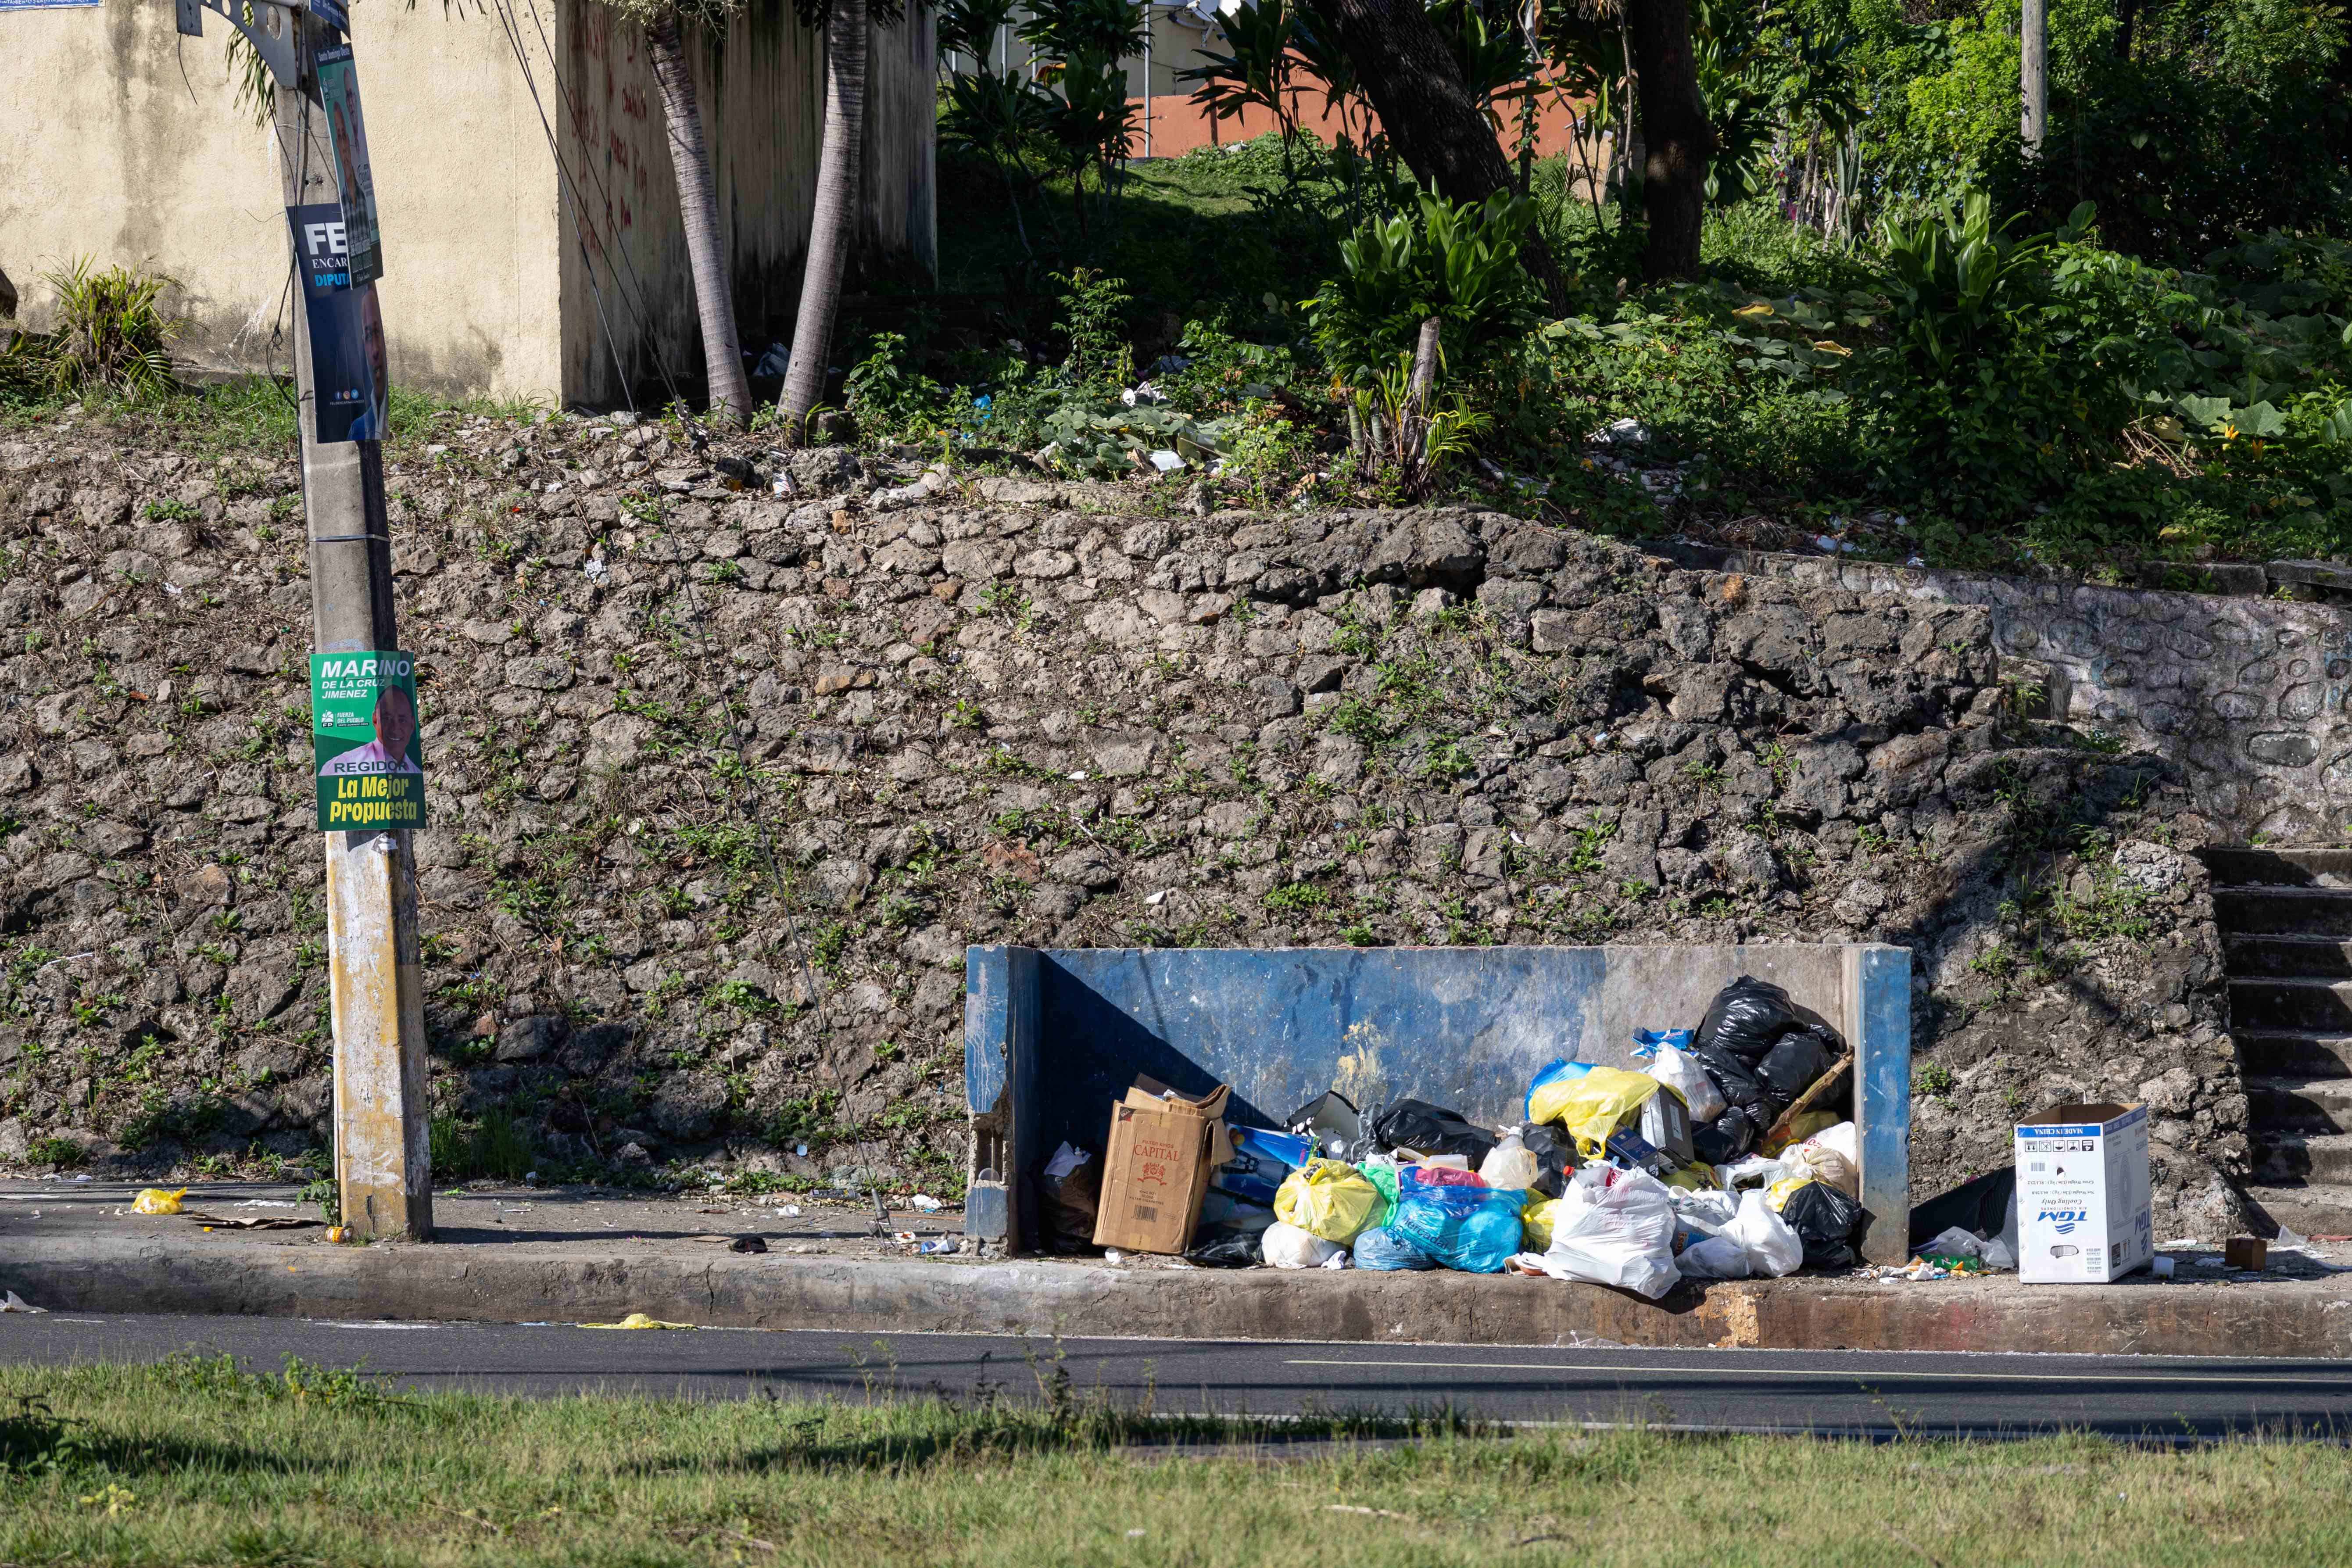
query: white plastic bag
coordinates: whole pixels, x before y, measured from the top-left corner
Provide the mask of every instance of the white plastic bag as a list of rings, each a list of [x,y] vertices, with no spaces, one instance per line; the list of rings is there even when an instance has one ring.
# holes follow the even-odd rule
[[[1685,1228],[1705,1235],[1714,1235],[1730,1223],[1738,1212],[1738,1199],[1736,1194],[1716,1189],[1692,1190],[1669,1186],[1669,1200],[1677,1218]]]
[[[1532,1187],[1540,1171],[1536,1155],[1526,1149],[1517,1129],[1507,1130],[1502,1139],[1486,1155],[1480,1164],[1478,1174],[1491,1188],[1523,1191]]]
[[[1265,1262],[1277,1268],[1299,1269],[1323,1268],[1333,1258],[1346,1250],[1339,1246],[1291,1225],[1276,1222],[1267,1226],[1262,1234],[1261,1243]]]
[[[1850,1120],[1829,1126],[1815,1133],[1805,1142],[1836,1152],[1852,1166],[1859,1167],[1858,1131],[1855,1122]]]
[[[1770,1157],[1751,1153],[1732,1163],[1715,1166],[1714,1173],[1719,1185],[1726,1191],[1738,1191],[1752,1187],[1768,1187],[1786,1174],[1780,1161]]]
[[[1918,1256],[1937,1255],[1981,1260],[1985,1258],[1989,1243],[1974,1233],[1957,1226],[1948,1228],[1914,1251]]]
[[[1625,1289],[1653,1300],[1664,1295],[1680,1277],[1671,1251],[1675,1218],[1664,1184],[1645,1172],[1591,1165],[1578,1172],[1579,1185],[1585,1187],[1586,1205],[1557,1222],[1551,1247],[1541,1258],[1545,1271],[1558,1278],[1585,1280]]]
[[[1859,1198],[1859,1173],[1847,1156],[1816,1138],[1799,1144],[1783,1152],[1781,1164],[1790,1176],[1802,1176],[1820,1181],[1841,1191],[1850,1197]]]
[[[1803,1262],[1803,1244],[1794,1229],[1771,1207],[1764,1192],[1752,1190],[1742,1194],[1739,1212],[1721,1236],[1738,1240],[1744,1249],[1752,1274],[1776,1279],[1794,1272]]]
[[[1676,1265],[1684,1276],[1705,1279],[1740,1279],[1748,1277],[1752,1270],[1745,1247],[1737,1237],[1725,1233],[1698,1239],[1676,1258]]]
[[[1727,1105],[1697,1059],[1671,1044],[1659,1044],[1647,1069],[1651,1075],[1683,1098],[1694,1123],[1712,1121],[1722,1114]]]

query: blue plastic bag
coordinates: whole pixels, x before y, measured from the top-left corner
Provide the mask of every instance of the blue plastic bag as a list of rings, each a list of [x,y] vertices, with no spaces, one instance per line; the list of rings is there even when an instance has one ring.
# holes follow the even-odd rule
[[[1593,1064],[1565,1059],[1556,1059],[1538,1070],[1529,1086],[1524,1109],[1524,1118],[1530,1125],[1536,1121],[1532,1103],[1536,1091],[1555,1081],[1585,1076],[1591,1072]]]
[[[1353,1259],[1357,1268],[1378,1271],[1424,1270],[1437,1268],[1438,1261],[1394,1229],[1387,1227],[1374,1227],[1360,1233],[1353,1243]]]
[[[1680,1050],[1688,1052],[1694,1037],[1694,1031],[1687,1029],[1672,1029],[1659,1030],[1635,1029],[1633,1034],[1634,1044],[1633,1057],[1645,1060],[1654,1058],[1660,1045],[1670,1045]]]
[[[1401,1168],[1399,1204],[1388,1228],[1447,1268],[1468,1272],[1498,1272],[1520,1247],[1522,1234],[1521,1210],[1526,1194],[1513,1190],[1436,1183],[1426,1179],[1417,1166]]]
[[[1216,1190],[1254,1204],[1270,1206],[1278,1189],[1293,1169],[1305,1166],[1315,1157],[1315,1140],[1265,1129],[1234,1125],[1230,1129],[1233,1149],[1231,1159],[1213,1173],[1210,1185]]]

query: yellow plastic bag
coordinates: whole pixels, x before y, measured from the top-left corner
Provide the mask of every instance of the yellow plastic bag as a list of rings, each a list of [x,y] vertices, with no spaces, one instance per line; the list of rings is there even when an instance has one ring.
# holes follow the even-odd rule
[[[642,1312],[633,1311],[625,1316],[620,1321],[609,1323],[582,1323],[580,1327],[589,1329],[615,1330],[692,1330],[696,1325],[655,1320]]]
[[[1759,1152],[1768,1156],[1778,1156],[1788,1146],[1803,1142],[1818,1132],[1836,1124],[1843,1119],[1838,1113],[1830,1111],[1807,1111],[1790,1119],[1785,1134],[1767,1141]]]
[[[1804,1185],[1810,1184],[1816,1179],[1811,1173],[1787,1176],[1772,1184],[1766,1190],[1767,1204],[1776,1214],[1780,1212],[1790,1195]]]
[[[1378,1187],[1354,1166],[1339,1161],[1318,1158],[1307,1166],[1291,1172],[1278,1188],[1273,1204],[1276,1219],[1328,1241],[1346,1247],[1380,1215],[1385,1201]]]
[[[133,1212],[142,1215],[175,1215],[182,1212],[182,1200],[188,1189],[184,1187],[176,1190],[152,1188],[143,1189],[137,1195],[132,1207]]]
[[[1542,1254],[1549,1248],[1564,1200],[1548,1197],[1530,1190],[1522,1213],[1523,1243],[1521,1251]]]
[[[1535,1122],[1559,1124],[1573,1136],[1582,1158],[1599,1158],[1608,1137],[1620,1129],[1629,1116],[1661,1089],[1660,1082],[1650,1075],[1596,1066],[1582,1076],[1554,1080],[1537,1089],[1529,1098],[1528,1112]]]

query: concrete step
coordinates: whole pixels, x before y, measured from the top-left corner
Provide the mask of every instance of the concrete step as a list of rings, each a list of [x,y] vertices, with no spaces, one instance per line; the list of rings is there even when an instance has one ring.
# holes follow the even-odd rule
[[[2225,933],[2352,938],[2352,890],[2323,888],[2223,887],[2214,889],[2213,901],[2217,923]]]
[[[2257,1127],[2250,1134],[2253,1155],[2253,1177],[2256,1182],[2273,1184],[2352,1184],[2352,1133],[2309,1133],[2269,1131]]]
[[[2201,854],[2216,887],[2242,886],[2275,886],[2352,889],[2352,848],[2337,847],[2289,848],[2263,847],[2256,848],[2209,848]]]
[[[2305,1237],[2352,1235],[2352,1186],[2318,1183],[2278,1185],[2261,1184],[2247,1186],[2244,1194],[2274,1221]],[[2203,1237],[2207,1242],[2221,1241],[2221,1237]]]
[[[2233,1030],[2242,1070],[2249,1075],[2306,1081],[2332,1079],[2352,1079],[2352,1035],[2286,1030]]]
[[[2281,1029],[2352,1035],[2352,980],[2273,978],[2233,978],[2230,982],[2231,1027],[2251,1030]]]
[[[2352,1077],[2309,1079],[2251,1074],[2244,1081],[2252,1126],[2263,1131],[2321,1134],[2352,1131]]]
[[[2352,978],[2352,941],[2330,937],[2262,935],[2229,935],[2224,937],[2226,968],[2232,977]]]

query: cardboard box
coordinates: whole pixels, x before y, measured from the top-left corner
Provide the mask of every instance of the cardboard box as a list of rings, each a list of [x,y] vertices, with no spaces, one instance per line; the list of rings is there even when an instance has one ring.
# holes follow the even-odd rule
[[[2150,1264],[2153,1258],[2148,1124],[2145,1105],[2061,1104],[2017,1123],[2014,1132],[2021,1279],[2025,1282],[2105,1282]]]
[[[1144,1252],[1180,1254],[1191,1244],[1212,1169],[1223,1162],[1229,1149],[1222,1116],[1231,1091],[1224,1086],[1202,1098],[1186,1097],[1144,1076],[1112,1107],[1094,1244]]]

